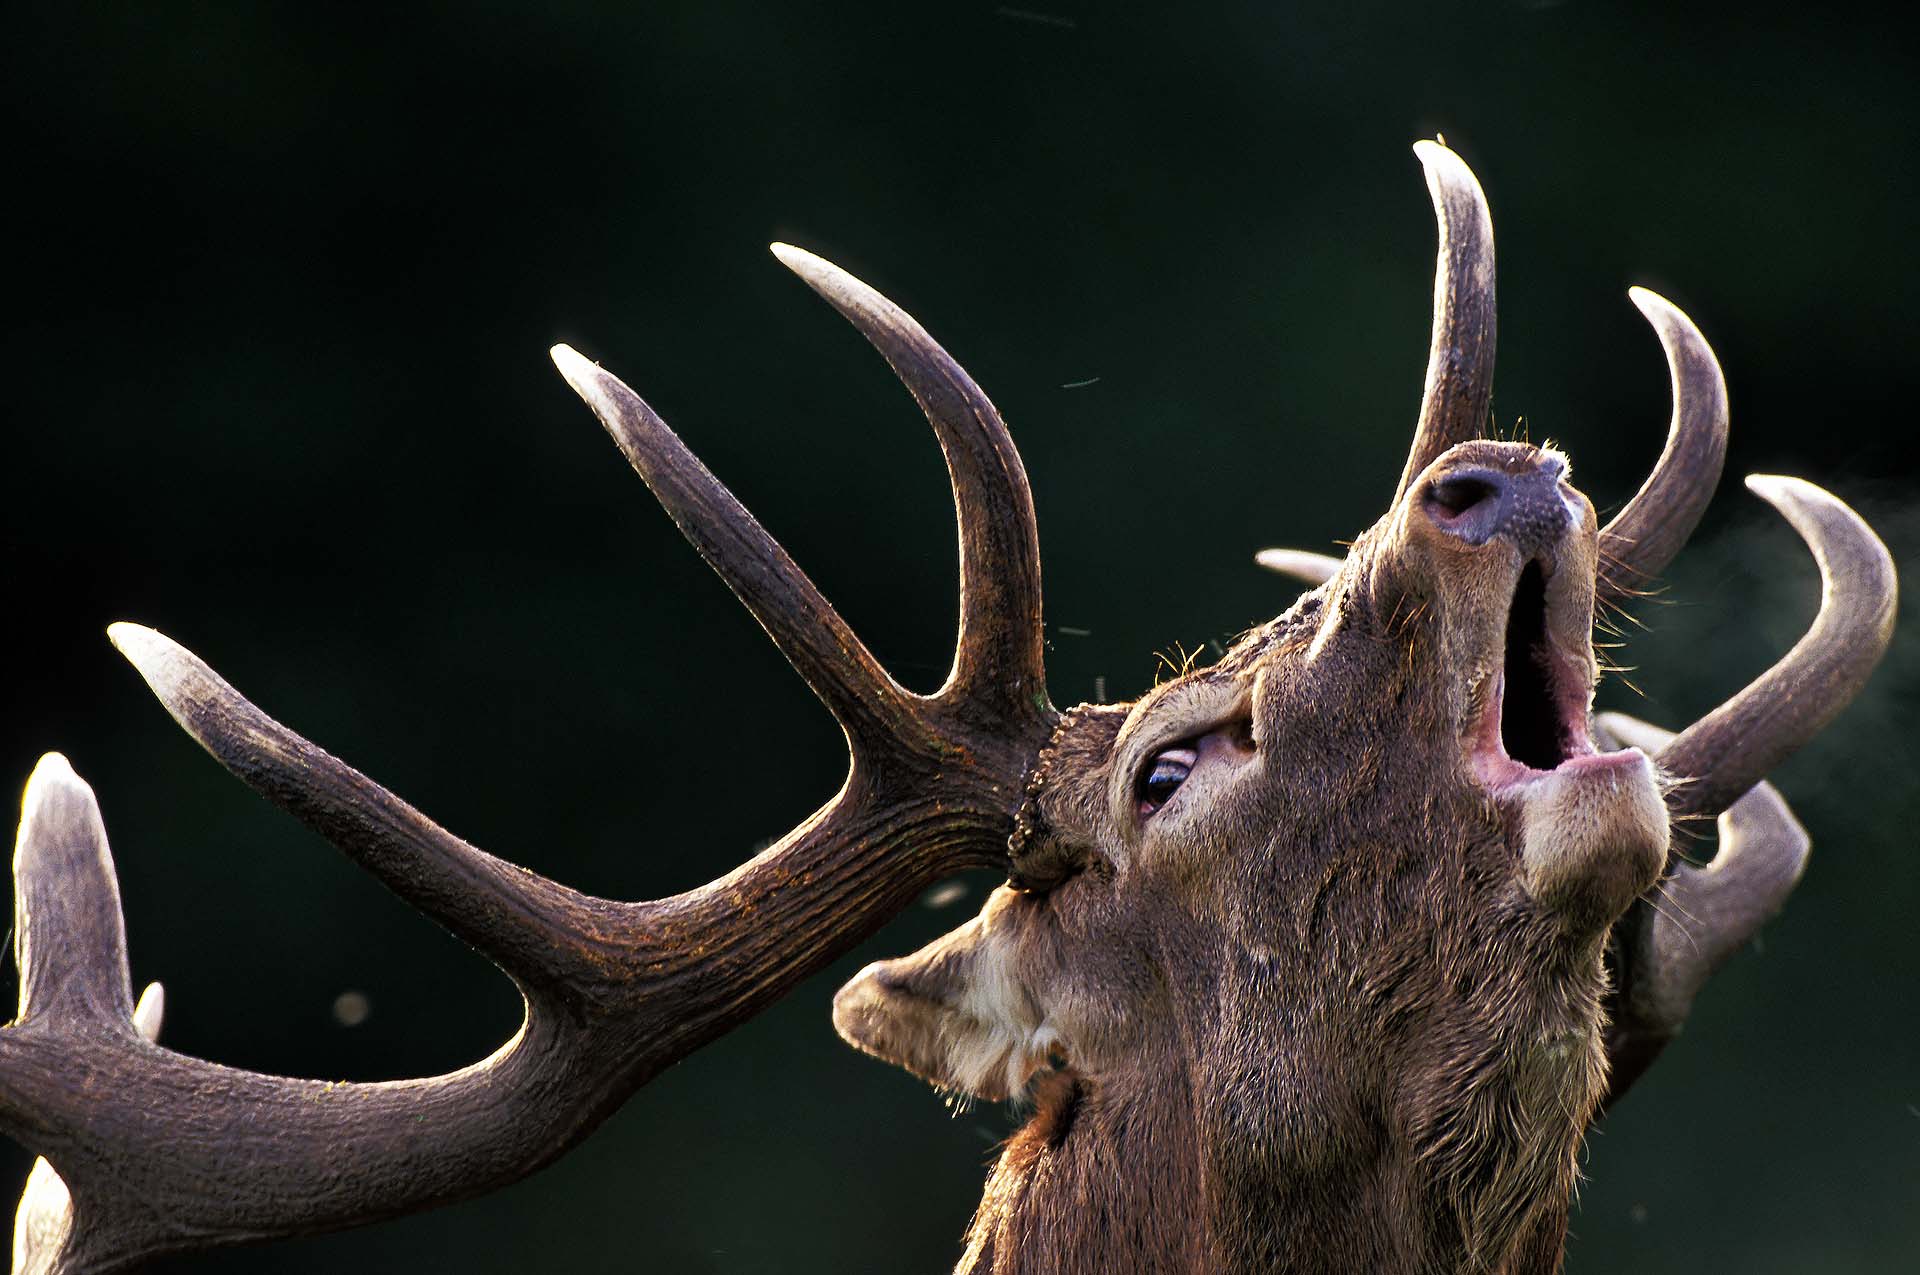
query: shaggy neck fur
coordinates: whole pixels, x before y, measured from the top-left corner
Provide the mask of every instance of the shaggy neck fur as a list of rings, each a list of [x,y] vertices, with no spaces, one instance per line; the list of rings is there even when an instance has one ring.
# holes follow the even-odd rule
[[[1482,1097],[1503,1123],[1480,1131],[1474,1150],[1485,1158],[1470,1181],[1454,1175],[1445,1147],[1423,1146],[1375,1121],[1353,1120],[1353,1113],[1308,1112],[1296,1146],[1325,1148],[1329,1125],[1341,1127],[1339,1154],[1313,1154],[1310,1164],[1276,1146],[1273,1153],[1293,1160],[1288,1172],[1275,1174],[1250,1161],[1240,1131],[1219,1128],[1234,1112],[1196,1109],[1193,1087],[1173,1068],[1155,1092],[1122,1093],[1063,1073],[1046,1073],[1035,1082],[1036,1113],[1003,1150],[967,1235],[957,1275],[1094,1275],[1107,1272],[1339,1275],[1360,1271],[1397,1275],[1551,1275],[1560,1270],[1577,1144],[1567,1117],[1566,1058],[1538,1049],[1517,1075],[1483,1078]]]

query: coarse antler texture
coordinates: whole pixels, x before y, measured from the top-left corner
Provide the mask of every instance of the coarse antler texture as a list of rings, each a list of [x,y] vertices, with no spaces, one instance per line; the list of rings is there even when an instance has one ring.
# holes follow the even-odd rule
[[[1485,438],[1495,346],[1492,224],[1478,180],[1443,144],[1417,145],[1439,224],[1434,324],[1421,417],[1393,507],[1340,558],[1268,549],[1259,562],[1320,587],[1203,668],[1185,669],[1135,702],[1052,710],[1043,681],[1038,550],[1028,484],[1005,427],[979,388],[911,319],[860,282],[796,248],[773,251],[880,349],[932,422],[947,460],[959,520],[960,622],[951,673],[928,697],[901,688],[769,535],[627,386],[563,345],[553,358],[669,512],[844,727],[852,762],[842,791],[772,849],[713,883],[664,900],[626,904],[585,895],[484,854],[257,709],[185,648],[139,625],[110,632],[178,722],[226,767],[496,962],[524,993],[525,1025],[490,1058],[447,1076],[378,1084],[329,1084],[230,1070],[158,1046],[158,988],[134,1007],[114,872],[93,793],[53,754],[29,783],[16,858],[21,1014],[0,1033],[0,1127],[41,1153],[15,1227],[17,1270],[112,1271],[160,1253],[333,1229],[465,1197],[523,1176],[562,1153],[662,1068],[750,1016],[957,868],[1012,868],[979,915],[914,955],[867,966],[836,997],[834,1023],[850,1042],[955,1091],[992,1100],[1028,1090],[1036,1113],[1001,1155],[960,1262],[965,1271],[1286,1270],[1557,1271],[1585,1123],[1628,1088],[1679,1030],[1704,980],[1778,907],[1804,866],[1808,839],[1764,777],[1856,695],[1890,640],[1896,585],[1888,551],[1839,499],[1794,478],[1749,478],[1810,545],[1823,576],[1822,606],[1808,634],[1755,682],[1678,735],[1614,714],[1591,720],[1594,605],[1639,594],[1685,543],[1716,487],[1726,447],[1726,392],[1717,360],[1687,317],[1643,288],[1631,296],[1660,336],[1674,404],[1666,447],[1646,484],[1604,530],[1558,451]],[[1720,819],[1720,852],[1704,867],[1687,862],[1673,839],[1707,816]],[[1301,1191],[1303,1174],[1357,1189]]]
[[[1669,365],[1673,408],[1668,438],[1663,452],[1640,490],[1601,531],[1598,594],[1604,602],[1639,596],[1680,551],[1710,504],[1724,465],[1729,419],[1724,378],[1715,355],[1698,329],[1682,311],[1648,288],[1630,288],[1629,298],[1655,329]]]
[[[122,623],[111,634],[176,720],[221,763],[499,965],[524,993],[523,1029],[490,1058],[444,1077],[377,1084],[331,1084],[237,1071],[168,1051],[135,1030],[117,888],[93,795],[60,758],[49,757],[28,787],[17,862],[21,1015],[0,1034],[0,1127],[49,1159],[72,1202],[58,1209],[44,1177],[22,1209],[35,1270],[113,1271],[161,1253],[329,1230],[469,1196],[531,1173],[574,1144],[665,1066],[725,1032],[875,930],[933,881],[964,868],[1002,863],[1026,773],[1056,718],[1044,692],[1038,551],[1028,484],[1007,431],[987,397],[912,319],[860,282],[806,252],[777,245],[774,252],[878,347],[927,413],[947,457],[959,523],[962,621],[951,675],[924,698],[898,686],[774,540],[628,387],[564,346],[553,357],[679,525],[843,725],[852,757],[846,784],[829,803],[765,853],[709,885],[657,902],[615,902],[577,892],[478,850],[256,708],[191,653],[154,631]]]
[[[1648,752],[1672,781],[1667,800],[1677,834],[1664,881],[1617,924],[1611,941],[1616,980],[1607,1045],[1611,1061],[1609,1102],[1617,1101],[1680,1031],[1696,994],[1710,976],[1781,907],[1803,871],[1810,841],[1782,798],[1762,778],[1826,726],[1857,694],[1891,642],[1898,587],[1890,553],[1862,519],[1835,496],[1799,479],[1754,475],[1746,485],[1777,508],[1810,546],[1823,577],[1821,607],[1808,632],[1781,660],[1736,695],[1677,735],[1621,714],[1601,714],[1596,723],[1621,744]],[[1721,843],[1713,860],[1702,867],[1687,863],[1678,846],[1690,826],[1709,816],[1718,819]]]
[[[1491,214],[1479,181],[1461,158],[1441,142],[1420,141],[1413,148],[1422,165],[1435,211],[1439,238],[1435,276],[1432,330],[1421,410],[1412,445],[1395,493],[1397,500],[1429,464],[1456,443],[1483,437],[1490,409],[1496,338],[1495,263]]]

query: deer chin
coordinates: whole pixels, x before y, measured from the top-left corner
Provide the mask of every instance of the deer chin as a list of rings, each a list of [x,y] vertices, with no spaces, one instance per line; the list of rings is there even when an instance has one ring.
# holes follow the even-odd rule
[[[1668,816],[1656,767],[1644,753],[1631,749],[1600,753],[1591,738],[1588,707],[1592,654],[1584,620],[1577,626],[1567,623],[1576,598],[1555,583],[1551,567],[1536,561],[1526,564],[1517,583],[1504,634],[1502,666],[1488,674],[1470,733],[1469,757],[1474,776],[1518,829],[1522,884],[1537,903],[1566,917],[1579,930],[1604,930],[1656,881],[1664,865],[1669,833]],[[1577,646],[1561,637],[1572,630],[1582,633]]]

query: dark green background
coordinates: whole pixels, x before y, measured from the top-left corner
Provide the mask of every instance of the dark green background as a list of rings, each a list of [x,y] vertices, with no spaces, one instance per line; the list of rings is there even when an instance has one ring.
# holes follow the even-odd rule
[[[514,1030],[518,1003],[503,978],[218,770],[173,727],[100,633],[116,617],[152,623],[192,646],[263,705],[484,846],[578,887],[627,898],[677,891],[730,867],[832,793],[844,766],[836,729],[663,517],[545,357],[565,339],[637,386],[787,545],[905,682],[930,689],[946,667],[954,608],[952,530],[938,450],[908,400],[860,339],[764,252],[779,237],[836,259],[914,311],[996,397],[1028,460],[1045,546],[1054,699],[1131,696],[1151,681],[1157,651],[1225,636],[1284,607],[1292,591],[1249,560],[1266,543],[1326,548],[1379,514],[1404,456],[1424,368],[1434,228],[1410,141],[1443,130],[1490,191],[1501,251],[1501,421],[1565,443],[1603,509],[1626,499],[1661,447],[1668,385],[1656,343],[1623,294],[1632,282],[1664,290],[1709,333],[1730,375],[1735,427],[1723,495],[1626,655],[1645,698],[1612,681],[1601,699],[1673,726],[1709,708],[1789,645],[1811,614],[1818,584],[1799,542],[1736,481],[1756,469],[1813,477],[1857,504],[1907,562],[1920,544],[1913,431],[1919,93],[1908,48],[1866,22],[1708,5],[1103,6],[1034,0],[1025,12],[988,5],[14,6],[3,38],[8,157],[3,538],[8,640],[0,772],[22,782],[41,750],[62,748],[99,792],[121,867],[136,978],[167,982],[169,1045],[238,1066],[336,1079],[428,1074],[479,1058]],[[1910,716],[1920,685],[1920,622],[1858,705],[1777,777],[1816,838],[1814,865],[1788,913],[1710,987],[1684,1040],[1590,1141],[1570,1271],[1892,1271],[1920,1249],[1920,813]],[[367,1231],[179,1263],[192,1270],[944,1271],[1007,1117],[992,1108],[951,1116],[924,1086],[841,1047],[826,1019],[839,980],[963,920],[991,880],[944,910],[920,906],[757,1021],[665,1074],[559,1166],[495,1196]],[[329,1008],[345,988],[371,998],[366,1024],[343,1029]]]

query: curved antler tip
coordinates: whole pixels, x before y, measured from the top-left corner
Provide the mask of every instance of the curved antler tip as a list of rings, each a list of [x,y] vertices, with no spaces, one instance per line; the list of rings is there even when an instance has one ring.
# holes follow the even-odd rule
[[[142,992],[133,1012],[132,1020],[136,1030],[142,1038],[150,1043],[157,1042],[164,1014],[165,998],[164,988],[158,981],[148,984]]]
[[[78,790],[90,795],[91,789],[78,775],[65,755],[56,751],[51,751],[42,755],[31,774],[23,793],[22,810],[28,818],[36,808],[61,792]]]
[[[1331,578],[1341,567],[1341,559],[1309,551],[1280,548],[1270,548],[1257,551],[1254,561],[1262,568],[1311,585],[1318,585]]]
[[[186,653],[184,648],[156,630],[131,622],[117,622],[108,626],[107,635],[115,647],[156,691],[160,690],[159,680],[167,677],[167,664]]]
[[[1469,189],[1484,203],[1485,198],[1476,175],[1458,152],[1438,141],[1423,139],[1413,145],[1414,153],[1425,171],[1430,187],[1436,194],[1443,189],[1455,187]]]
[[[1742,480],[1747,489],[1769,503],[1807,536],[1804,520],[1819,518],[1822,511],[1839,517],[1839,526],[1850,526],[1861,533],[1882,558],[1888,557],[1884,547],[1868,526],[1845,502],[1822,487],[1800,478],[1784,475],[1755,473]]]
[[[1622,747],[1634,748],[1654,757],[1675,736],[1673,732],[1623,713],[1608,711],[1594,713],[1594,722]]]
[[[638,396],[598,364],[563,343],[552,347],[549,353],[558,371],[579,397],[590,407],[605,426],[619,438],[619,431],[615,426],[626,416],[620,408],[629,398],[638,402]]]
[[[1651,289],[1641,285],[1633,285],[1628,288],[1628,298],[1642,313],[1651,316],[1655,311],[1664,312],[1678,309],[1660,294]]]
[[[1777,508],[1786,503],[1799,503],[1825,494],[1822,489],[1804,480],[1784,475],[1754,473],[1747,475],[1743,481],[1746,488]]]
[[[134,651],[150,647],[156,639],[165,643],[165,638],[156,631],[134,622],[121,621],[108,624],[106,631],[110,641],[116,648],[131,659]]]
[[[1841,499],[1820,486],[1800,478],[1784,475],[1755,473],[1742,480],[1747,489],[1769,503],[1799,529],[1806,538],[1813,539],[1808,527],[1815,522],[1828,523],[1837,528],[1850,528],[1875,556],[1886,560],[1886,568],[1891,572],[1891,561],[1884,546],[1866,523]]]
[[[68,758],[58,751],[49,751],[41,756],[29,781],[30,785],[40,781],[44,777],[49,781],[65,778],[77,778]]]
[[[209,681],[216,686],[223,686],[199,658],[187,649],[158,631],[134,623],[119,622],[109,626],[108,635],[115,646],[134,668],[171,716],[205,745],[205,739],[186,717],[188,706],[200,700],[208,693]]]
[[[590,383],[598,366],[563,342],[550,348],[549,354],[557,369],[572,388],[585,397],[587,392],[583,387],[583,383]]]
[[[836,282],[854,282],[851,276],[828,260],[804,249],[780,241],[769,245],[771,251],[781,263],[816,290],[824,294]]]
[[[1691,338],[1710,356],[1711,352],[1697,326],[1683,310],[1662,295],[1646,287],[1636,285],[1628,289],[1629,300],[1656,329],[1664,339],[1671,333],[1684,335]]]

